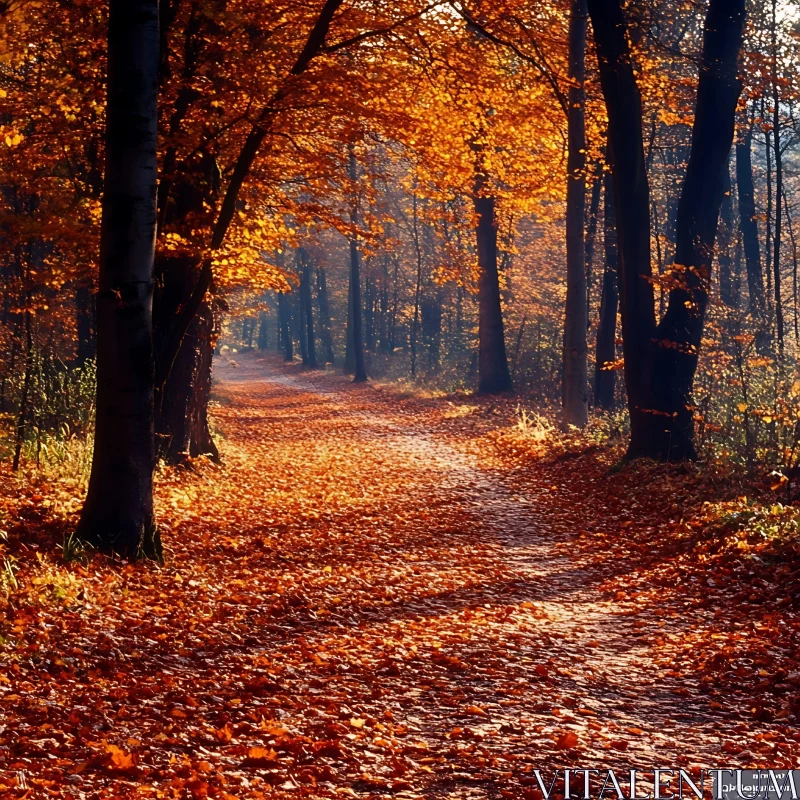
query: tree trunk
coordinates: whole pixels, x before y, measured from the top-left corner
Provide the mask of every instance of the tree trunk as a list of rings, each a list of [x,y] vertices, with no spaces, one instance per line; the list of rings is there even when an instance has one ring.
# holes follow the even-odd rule
[[[350,336],[353,358],[353,383],[365,382],[368,378],[366,368],[363,338],[360,265],[360,253],[357,236],[355,230],[358,223],[358,200],[356,188],[357,174],[357,164],[354,150],[351,146],[349,157],[349,177],[353,187],[354,195],[351,212],[351,220],[354,230],[350,238],[350,293],[351,315],[349,321],[351,330]]]
[[[291,328],[291,314],[290,305],[286,293],[278,293],[278,309],[280,332],[280,337],[283,349],[284,361],[289,362],[293,361],[294,356],[293,351],[293,336]]]
[[[268,318],[267,314],[262,312],[259,316],[259,325],[257,343],[258,351],[266,351],[269,345],[268,340]]]
[[[108,47],[108,100],[106,118],[106,151],[97,310],[97,391],[95,443],[89,487],[78,530],[79,536],[101,548],[133,559],[142,555],[161,558],[161,547],[153,510],[154,432],[154,365],[152,331],[153,264],[156,223],[157,133],[157,102],[159,55],[159,0],[110,0]]]
[[[736,307],[736,298],[734,289],[733,260],[735,245],[735,233],[733,199],[733,188],[730,176],[730,170],[728,167],[725,177],[725,186],[723,200],[720,215],[720,224],[718,253],[720,298],[727,307]]]
[[[480,394],[500,393],[512,390],[512,382],[509,370],[506,350],[500,292],[497,256],[497,224],[495,216],[495,197],[486,194],[488,179],[481,160],[481,145],[475,145],[478,160],[473,201],[478,220],[476,235],[479,272],[478,289],[479,323],[478,372]]]
[[[311,270],[308,253],[301,247],[298,252],[301,269],[301,284],[300,289],[303,309],[304,313],[301,322],[305,327],[306,351],[306,366],[312,369],[318,368],[316,353],[313,313],[313,303],[311,285]]]
[[[784,319],[781,286],[782,207],[783,185],[783,156],[781,148],[780,123],[780,92],[778,72],[779,56],[777,38],[777,30],[778,26],[777,13],[778,0],[772,0],[772,15],[771,26],[773,50],[772,66],[773,116],[772,134],[773,138],[776,186],[775,191],[775,224],[773,266],[773,275],[776,329],[779,353],[783,357],[784,347]]]
[[[217,313],[211,299],[204,298],[198,312],[194,315],[163,386],[155,386],[155,427],[157,456],[172,464],[182,463],[189,457],[207,455],[216,461],[220,457],[209,428],[207,410],[211,384],[211,365],[218,328]],[[155,261],[156,287],[153,316],[155,351],[159,361],[176,312],[190,295],[202,265],[194,259],[182,256],[158,255]]]
[[[745,14],[745,0],[711,0],[705,22],[702,64],[697,94],[691,151],[678,210],[676,264],[684,266],[680,285],[671,290],[666,314],[657,328],[653,350],[652,384],[647,408],[651,410],[651,436],[630,454],[654,457],[679,462],[696,458],[692,391],[709,294],[712,264],[719,214],[726,185],[726,176],[735,127],[735,115],[741,87],[738,77],[738,60],[741,47]]]
[[[325,353],[325,361],[332,364],[335,360],[332,341],[330,309],[328,295],[326,274],[324,268],[317,266],[316,274],[317,278],[317,285],[318,303],[320,311],[320,321],[321,335],[323,346]]]
[[[25,366],[21,398],[18,412],[15,437],[15,447],[12,465],[12,471],[17,472],[20,466],[22,448],[26,434],[27,420],[29,415],[30,395],[30,386],[33,370],[33,345],[31,313],[27,307],[24,313],[26,345]],[[30,303],[30,297],[28,293],[28,303]]]
[[[617,283],[618,267],[616,218],[611,173],[607,173],[604,180],[604,240],[605,262],[596,349],[595,394],[595,407],[608,411],[615,409],[616,370],[606,368],[616,360],[616,336],[618,309],[618,287]]]
[[[587,24],[587,11],[586,0],[572,0],[569,31],[570,86],[568,104],[568,175],[566,224],[567,280],[563,360],[563,409],[565,426],[584,427],[588,420],[587,317],[586,262],[584,231],[585,219],[586,157],[585,104],[585,55]]]
[[[597,164],[597,173],[593,180],[585,240],[586,301],[587,315],[586,321],[587,331],[591,328],[589,311],[591,304],[594,258],[596,247],[599,211],[604,182],[603,177],[604,165],[602,161]]]
[[[755,191],[752,164],[752,125],[747,130],[743,139],[736,144],[736,169],[739,211],[749,295],[749,313],[759,330],[766,331],[766,306],[755,200]]]
[[[422,272],[422,254],[419,237],[418,222],[418,202],[416,193],[412,193],[413,222],[413,236],[416,258],[416,271],[414,301],[414,309],[410,334],[410,363],[412,376],[416,375],[417,349],[417,341],[420,316],[420,303]]]
[[[96,328],[94,298],[90,285],[82,284],[77,288],[75,297],[76,307],[77,352],[76,362],[78,366],[83,366],[96,355],[96,343],[95,334]]]
[[[389,270],[388,266],[389,258],[387,254],[382,258],[383,268],[379,302],[380,314],[380,350],[385,353],[391,353],[390,321],[389,302]]]
[[[642,130],[642,105],[626,35],[627,28],[619,0],[587,0],[595,36],[602,87],[609,119],[608,155],[612,170],[618,249],[618,281],[621,310],[625,383],[631,422],[631,446],[634,451],[640,450],[649,437],[649,416],[647,410],[650,346],[655,330],[654,295],[651,277],[650,194],[646,168]]]

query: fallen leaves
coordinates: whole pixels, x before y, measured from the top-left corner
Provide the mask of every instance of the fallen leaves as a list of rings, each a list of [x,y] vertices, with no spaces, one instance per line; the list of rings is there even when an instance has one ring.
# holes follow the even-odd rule
[[[500,796],[527,797],[531,769],[561,765],[574,751],[589,762],[669,763],[681,753],[711,764],[719,752],[719,715],[738,713],[747,724],[724,735],[731,759],[746,751],[774,765],[796,762],[800,670],[791,647],[799,627],[790,598],[795,562],[766,562],[751,576],[738,570],[744,559],[775,552],[754,531],[791,515],[776,508],[735,530],[707,532],[719,512],[701,505],[714,491],[699,478],[672,475],[670,491],[663,489],[665,469],[607,475],[613,454],[549,460],[507,448],[502,414],[443,416],[446,406],[351,389],[346,383],[281,374],[279,383],[264,383],[262,363],[243,356],[233,380],[222,383],[215,417],[224,432],[225,470],[198,461],[192,473],[163,472],[159,482],[160,511],[169,558],[167,565],[124,565],[99,559],[62,568],[50,553],[62,534],[54,519],[32,505],[24,517],[24,540],[41,558],[19,549],[21,589],[2,632],[7,641],[0,678],[0,713],[15,723],[0,734],[0,783],[10,786],[17,771],[39,780],[100,797],[367,797],[375,792],[435,796],[462,782],[492,782]],[[674,505],[684,510],[700,527],[684,524]],[[55,598],[53,586],[65,586],[70,601]],[[11,543],[24,541],[20,526],[10,529]]]
[[[578,735],[573,731],[567,731],[558,736],[556,740],[556,748],[559,750],[570,750],[577,746],[579,739]]]

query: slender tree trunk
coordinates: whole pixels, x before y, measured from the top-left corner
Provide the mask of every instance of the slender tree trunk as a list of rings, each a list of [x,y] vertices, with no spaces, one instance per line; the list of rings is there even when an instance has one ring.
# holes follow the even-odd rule
[[[772,183],[773,167],[772,163],[773,151],[769,133],[765,132],[766,188],[765,251],[765,263],[766,271],[768,324],[771,331],[772,327],[773,296],[772,280],[773,274],[771,269],[773,253],[772,221],[773,217],[773,194]],[[761,104],[762,119],[766,119],[767,107],[763,96]]]
[[[720,294],[721,301],[729,307],[735,307],[736,301],[734,290],[733,261],[733,251],[735,247],[735,232],[733,198],[733,188],[730,176],[730,169],[728,169],[725,178],[725,190],[720,215],[720,224],[718,254]]]
[[[280,334],[285,362],[292,362],[294,357],[293,348],[293,336],[291,328],[291,314],[289,301],[286,293],[278,293],[278,301]]]
[[[77,365],[82,366],[96,356],[96,347],[95,332],[96,326],[94,304],[94,297],[90,286],[82,283],[77,289],[75,298],[76,306],[77,348]]]
[[[599,212],[603,186],[603,162],[599,162],[597,166],[597,173],[594,177],[587,223],[585,242],[587,316],[586,323],[588,332],[591,326],[589,310],[591,305],[592,288]]]
[[[478,289],[479,327],[478,368],[479,390],[481,394],[501,393],[513,389],[508,364],[500,292],[497,250],[497,222],[495,214],[495,198],[488,194],[488,177],[483,164],[481,143],[472,147],[476,154],[476,169],[473,199],[478,221],[476,235],[479,272]]]
[[[772,65],[773,117],[772,134],[773,138],[775,169],[775,225],[773,267],[774,296],[776,321],[776,331],[779,353],[783,357],[784,347],[784,319],[781,289],[782,200],[783,192],[783,156],[781,148],[780,121],[780,91],[778,73],[778,62],[779,56],[777,38],[777,30],[778,26],[777,13],[778,0],[772,0],[772,19],[771,23],[773,51]]]
[[[388,256],[384,256],[383,261],[383,270],[380,297],[380,348],[383,353],[391,353],[390,319],[389,306],[389,281]]]
[[[417,199],[416,194],[413,194],[413,231],[416,256],[416,274],[414,300],[414,310],[410,335],[411,376],[416,375],[417,349],[417,345],[420,311],[420,298],[422,274],[422,254],[419,240]]]
[[[318,368],[316,353],[315,337],[313,315],[313,303],[311,285],[311,270],[308,253],[302,248],[298,251],[302,270],[301,277],[301,295],[303,299],[304,315],[303,322],[306,332],[307,366],[313,369]]]
[[[316,270],[318,303],[320,312],[320,323],[321,335],[325,356],[325,362],[333,364],[335,360],[333,348],[331,328],[331,318],[327,287],[327,279],[325,269],[318,265]]]
[[[753,131],[751,125],[746,131],[744,138],[736,144],[736,166],[738,201],[749,297],[749,314],[762,334],[762,338],[766,338],[767,319],[765,295],[758,230],[752,163],[752,141]]]
[[[154,432],[154,365],[152,331],[153,268],[156,221],[157,139],[157,102],[159,55],[159,0],[110,0],[108,47],[108,100],[106,118],[106,155],[101,232],[99,287],[97,299],[97,394],[95,443],[90,483],[78,530],[81,538],[126,557],[162,556],[153,510]]]
[[[392,305],[389,324],[389,333],[388,335],[390,352],[394,353],[397,343],[397,321],[399,309],[399,257],[395,254],[393,261],[394,264],[393,277]]]
[[[301,281],[300,290],[295,297],[293,319],[296,329],[297,338],[299,343],[301,355],[301,359],[303,366],[309,366],[308,343],[307,339],[306,318],[305,297]]]
[[[795,339],[800,341],[800,323],[798,319],[798,244],[796,238],[791,214],[785,189],[783,195],[784,208],[790,240],[792,248],[792,260],[793,266],[792,273],[793,295],[793,307],[794,329]]]
[[[587,322],[588,318],[585,241],[584,236],[585,214],[586,162],[585,99],[585,55],[587,28],[587,0],[572,0],[569,31],[570,87],[568,105],[568,175],[566,224],[567,280],[563,361],[563,409],[565,426],[584,427],[588,420]]]
[[[604,240],[605,262],[596,349],[595,394],[595,406],[603,410],[614,410],[615,404],[616,370],[606,368],[616,361],[616,338],[618,307],[618,290],[617,283],[618,265],[616,219],[612,176],[608,172],[605,177],[604,222]]]
[[[257,343],[259,351],[266,351],[268,348],[268,318],[267,314],[262,312],[259,316],[259,325]]]
[[[368,351],[372,352],[375,348],[375,280],[373,275],[368,271],[365,281],[364,323],[365,331],[365,346]]]
[[[351,212],[351,220],[354,230],[350,238],[350,272],[351,326],[351,340],[353,357],[354,383],[362,383],[368,380],[366,367],[363,337],[363,326],[361,292],[361,259],[359,246],[355,228],[358,224],[359,219],[358,202],[358,193],[356,188],[357,174],[357,163],[354,148],[351,146],[349,156],[349,177],[353,188],[354,194]]]
[[[33,345],[31,313],[27,307],[24,313],[25,340],[26,344],[25,357],[25,365],[22,390],[16,425],[15,447],[12,465],[12,471],[17,472],[20,466],[22,448],[26,434],[27,422],[29,414],[30,387],[33,370]],[[27,300],[30,302],[30,295]]]

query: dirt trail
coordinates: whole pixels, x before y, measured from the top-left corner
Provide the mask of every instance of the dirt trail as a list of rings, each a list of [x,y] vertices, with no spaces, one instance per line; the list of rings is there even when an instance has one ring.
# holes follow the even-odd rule
[[[689,598],[679,607],[612,588],[613,580],[634,566],[591,544],[600,529],[621,522],[580,477],[512,457],[489,435],[507,420],[437,402],[414,400],[324,374],[302,373],[256,355],[218,361],[215,414],[225,466],[199,465],[196,473],[165,473],[159,481],[159,511],[169,558],[165,567],[77,567],[75,599],[63,609],[27,611],[14,668],[0,688],[0,711],[20,717],[0,754],[10,796],[105,797],[359,797],[536,798],[532,770],[571,767],[728,766],[733,763],[796,761],[797,745],[772,742],[775,725],[753,721],[740,698],[712,703],[708,685],[665,664],[664,649],[713,617],[714,611]]]

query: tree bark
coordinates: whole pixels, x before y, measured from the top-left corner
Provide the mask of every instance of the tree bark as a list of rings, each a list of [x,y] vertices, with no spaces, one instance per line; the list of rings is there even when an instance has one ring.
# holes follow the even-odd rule
[[[193,318],[164,384],[155,387],[155,427],[157,456],[172,464],[184,462],[187,458],[206,455],[218,461],[219,454],[209,428],[207,409],[211,386],[211,365],[215,343],[218,333],[218,313],[211,299],[205,298],[200,308]],[[155,261],[156,290],[154,300],[153,320],[155,351],[159,357],[170,329],[175,311],[189,296],[196,281],[200,265],[197,260],[182,256],[158,255]]]
[[[607,173],[604,180],[604,241],[605,261],[596,348],[595,387],[595,404],[597,408],[608,411],[613,410],[615,406],[616,371],[605,368],[616,360],[616,334],[619,299],[617,282],[618,268],[616,219],[613,191],[613,183],[611,174]]]
[[[477,144],[472,147],[477,157],[473,202],[477,216],[476,238],[479,272],[478,289],[479,329],[478,369],[479,394],[491,394],[504,392],[512,390],[512,382],[508,366],[500,292],[497,253],[497,224],[495,214],[495,198],[488,194],[488,177],[482,163],[482,145]]]
[[[586,261],[584,231],[585,219],[586,159],[585,100],[585,56],[587,25],[587,0],[572,0],[569,31],[570,88],[568,106],[568,175],[566,225],[567,281],[563,360],[563,409],[565,426],[584,427],[588,420],[587,320]]]
[[[157,99],[160,50],[158,0],[110,0],[106,129],[106,159],[102,208],[99,289],[97,300],[97,395],[95,443],[89,487],[77,534],[102,549],[133,559],[142,555],[161,558],[161,546],[153,509],[154,433],[154,367],[152,329],[153,266],[156,224],[157,136]]]

